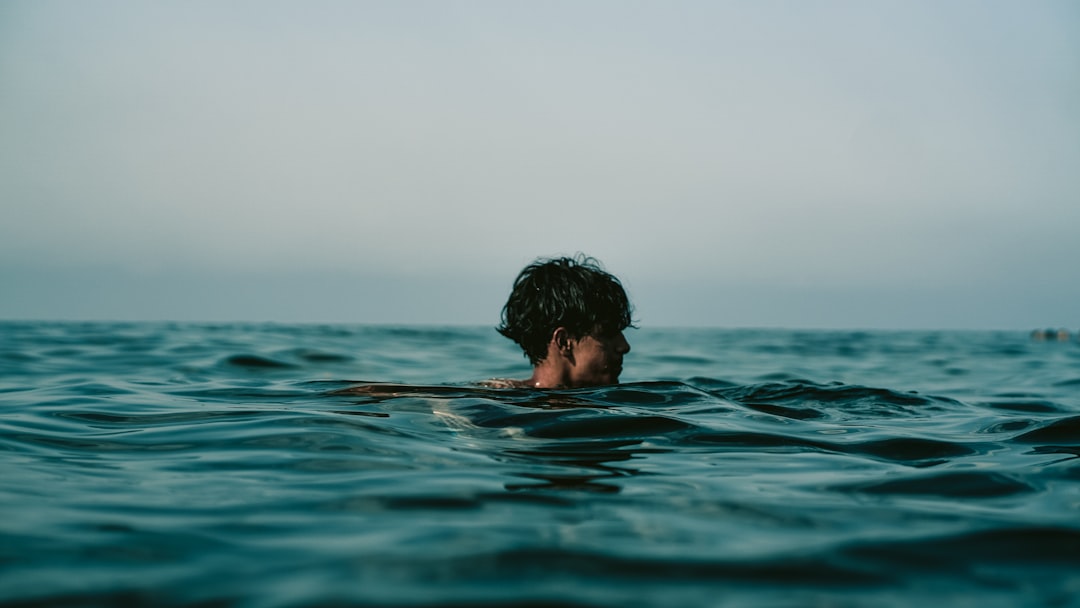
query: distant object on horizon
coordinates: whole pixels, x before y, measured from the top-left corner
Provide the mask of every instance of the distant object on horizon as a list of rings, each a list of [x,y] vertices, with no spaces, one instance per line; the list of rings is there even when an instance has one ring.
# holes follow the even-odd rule
[[[1067,329],[1062,328],[1058,329],[1036,329],[1031,332],[1031,336],[1033,340],[1040,341],[1055,340],[1061,342],[1072,340],[1072,333]],[[1080,337],[1080,332],[1078,332],[1076,336]]]

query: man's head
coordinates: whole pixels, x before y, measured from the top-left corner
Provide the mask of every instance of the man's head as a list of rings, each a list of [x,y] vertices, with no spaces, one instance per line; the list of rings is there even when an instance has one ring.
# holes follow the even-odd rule
[[[630,349],[621,332],[632,324],[632,306],[619,280],[603,270],[595,259],[580,255],[573,258],[564,257],[537,261],[523,269],[515,281],[512,292],[502,312],[502,324],[497,330],[520,345],[533,365],[537,366],[546,360],[552,347],[561,348],[572,340],[571,349],[577,346],[577,354],[569,353],[573,364],[583,357],[589,360],[581,361],[579,367],[595,360],[593,374],[598,381],[585,380],[595,384],[616,382],[621,368],[621,356]],[[588,373],[588,368],[576,370],[581,374]]]

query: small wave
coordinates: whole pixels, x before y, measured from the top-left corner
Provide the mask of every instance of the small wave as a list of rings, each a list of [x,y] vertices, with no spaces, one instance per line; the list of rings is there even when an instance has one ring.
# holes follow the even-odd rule
[[[956,442],[943,441],[919,438],[908,438],[904,437],[871,441],[846,445],[843,449],[852,453],[860,453],[887,460],[911,464],[921,463],[925,465],[945,462],[952,459],[977,453],[975,449]]]
[[[242,368],[261,369],[285,369],[297,367],[295,365],[274,359],[256,355],[252,355],[240,354],[227,357],[222,362],[228,365]]]
[[[1056,526],[1007,526],[990,530],[978,530],[936,537],[914,539],[889,543],[870,543],[849,548],[845,552],[858,560],[890,564],[888,567],[903,571],[933,572],[939,574],[971,569],[980,564],[1014,564],[1023,570],[1012,575],[1021,579],[1025,572],[1054,564],[1077,565],[1080,554],[1080,530],[1074,527]]]
[[[723,389],[716,391],[720,396],[762,411],[770,410],[786,417],[800,419],[861,416],[880,417],[920,417],[957,404],[956,400],[940,397],[931,397],[912,392],[900,392],[888,389],[838,383],[822,384],[804,380],[781,382],[773,382]]]
[[[338,353],[320,351],[316,350],[302,349],[291,351],[292,355],[306,362],[313,363],[341,363],[353,361],[354,357]]]
[[[1080,416],[1074,416],[1050,422],[1040,428],[1022,434],[1016,437],[1015,441],[1026,443],[1051,443],[1069,445],[1080,445]]]
[[[1063,411],[1062,407],[1050,401],[1046,400],[1019,399],[1005,401],[999,400],[980,403],[979,405],[1000,410],[1028,413],[1057,413]]]
[[[981,472],[947,472],[944,473],[871,482],[839,487],[835,489],[872,494],[892,494],[933,496],[945,498],[999,498],[1034,492],[1034,488],[1005,474]]]

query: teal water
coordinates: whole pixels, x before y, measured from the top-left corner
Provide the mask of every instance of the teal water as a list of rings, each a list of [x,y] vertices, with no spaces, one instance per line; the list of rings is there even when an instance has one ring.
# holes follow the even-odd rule
[[[421,605],[722,606],[908,606],[922,601],[961,606],[1077,606],[1080,588],[1080,343],[1034,341],[1024,332],[820,332],[646,329],[631,331],[622,386],[566,391],[497,390],[468,386],[473,380],[527,376],[527,364],[513,345],[488,328],[0,322],[0,603],[6,606],[417,606]],[[385,384],[361,394],[338,391],[371,381]]]

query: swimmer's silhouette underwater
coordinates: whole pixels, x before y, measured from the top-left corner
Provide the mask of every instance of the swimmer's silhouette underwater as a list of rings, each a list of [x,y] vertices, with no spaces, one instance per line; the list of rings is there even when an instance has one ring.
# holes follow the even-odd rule
[[[622,331],[632,326],[632,306],[620,280],[604,270],[595,258],[579,254],[573,257],[542,258],[525,267],[516,278],[509,299],[503,308],[498,332],[518,344],[533,367],[532,376],[526,379],[491,379],[477,384],[486,388],[554,389],[591,387],[617,384],[622,370],[623,358],[631,349]],[[338,391],[352,393],[373,393],[396,392],[406,388],[401,385],[365,384]]]

